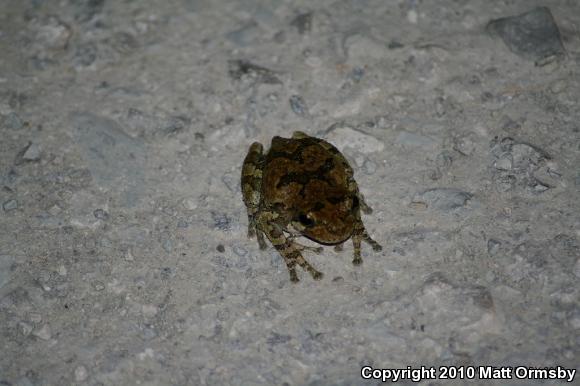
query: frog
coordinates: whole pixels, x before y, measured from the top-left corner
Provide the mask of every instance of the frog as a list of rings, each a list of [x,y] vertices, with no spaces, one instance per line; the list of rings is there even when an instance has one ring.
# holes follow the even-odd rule
[[[323,139],[311,136],[301,131],[295,131],[290,138],[273,136],[268,152],[264,153],[264,146],[258,142],[252,143],[244,160],[241,175],[241,190],[248,217],[248,238],[256,237],[260,249],[266,249],[268,240],[284,259],[292,282],[298,282],[297,265],[310,274],[314,280],[321,280],[324,274],[315,268],[303,257],[302,251],[309,251],[320,254],[325,246],[335,246],[335,251],[341,251],[344,243],[351,238],[354,249],[353,265],[362,264],[361,241],[369,243],[374,251],[382,251],[382,246],[371,237],[362,222],[361,213],[370,214],[372,210],[366,202],[354,178],[354,172],[346,158],[335,146]],[[304,245],[296,241],[301,236],[323,246],[312,247]]]

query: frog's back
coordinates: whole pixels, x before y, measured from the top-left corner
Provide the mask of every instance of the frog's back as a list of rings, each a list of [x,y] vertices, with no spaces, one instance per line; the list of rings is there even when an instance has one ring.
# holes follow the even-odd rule
[[[274,137],[269,151],[265,158],[262,189],[264,201],[268,206],[278,203],[293,206],[301,206],[317,201],[322,197],[343,196],[347,186],[346,175],[342,164],[335,154],[323,145],[325,142],[316,138],[306,136],[301,138],[290,138]]]

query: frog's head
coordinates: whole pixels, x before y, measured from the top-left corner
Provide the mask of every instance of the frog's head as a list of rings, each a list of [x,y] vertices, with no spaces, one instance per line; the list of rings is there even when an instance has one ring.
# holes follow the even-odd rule
[[[355,213],[358,208],[358,199],[355,197],[342,196],[340,197],[330,197],[322,201],[318,201],[310,205],[304,205],[304,210],[298,211],[292,221],[292,225],[296,229],[303,235],[319,243],[326,244],[337,244],[345,241],[352,235],[356,221]]]

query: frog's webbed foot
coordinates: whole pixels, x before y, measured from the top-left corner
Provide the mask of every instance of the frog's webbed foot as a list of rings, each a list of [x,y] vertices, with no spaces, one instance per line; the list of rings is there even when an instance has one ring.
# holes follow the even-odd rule
[[[323,277],[323,273],[315,269],[301,254],[299,250],[295,250],[287,254],[281,252],[286,261],[287,266],[289,270],[290,276],[290,280],[293,282],[298,282],[299,280],[296,273],[295,268],[296,263],[302,267],[306,271],[310,273],[314,280],[319,280]]]
[[[362,264],[361,249],[361,241],[365,240],[364,241],[371,245],[374,251],[381,251],[383,247],[370,237],[367,232],[363,225],[362,228],[355,229],[355,233],[353,234],[352,238],[354,249],[354,253],[353,264],[358,265]]]

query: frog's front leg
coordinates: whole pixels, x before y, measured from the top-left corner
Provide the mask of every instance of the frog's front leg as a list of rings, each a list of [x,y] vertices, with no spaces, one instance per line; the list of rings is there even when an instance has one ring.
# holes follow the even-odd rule
[[[262,143],[254,142],[250,147],[242,168],[241,183],[243,198],[245,204],[247,208],[248,218],[248,237],[251,238],[256,234],[260,249],[267,249],[263,233],[257,225],[256,218],[259,209],[261,198],[262,172],[264,160]]]
[[[360,212],[357,217],[359,217],[355,225],[355,228],[353,232],[352,239],[354,251],[353,265],[359,265],[362,263],[361,250],[361,243],[363,240],[371,245],[374,251],[382,251],[382,246],[372,239],[368,233],[360,217]]]
[[[272,244],[278,251],[284,259],[288,269],[291,282],[299,282],[296,270],[296,263],[310,273],[315,280],[319,280],[324,276],[321,272],[317,270],[304,258],[300,252],[301,250],[310,248],[294,242],[292,238],[288,238],[284,233],[280,227],[275,221],[277,214],[269,212],[264,212],[259,215],[258,222],[258,228],[262,229]]]
[[[361,210],[366,214],[371,214],[373,211],[371,207],[367,204],[362,193],[359,191],[355,181],[354,182],[354,178],[351,177],[351,182],[350,180],[349,185],[355,184],[356,188],[356,194],[359,201],[359,205]]]

